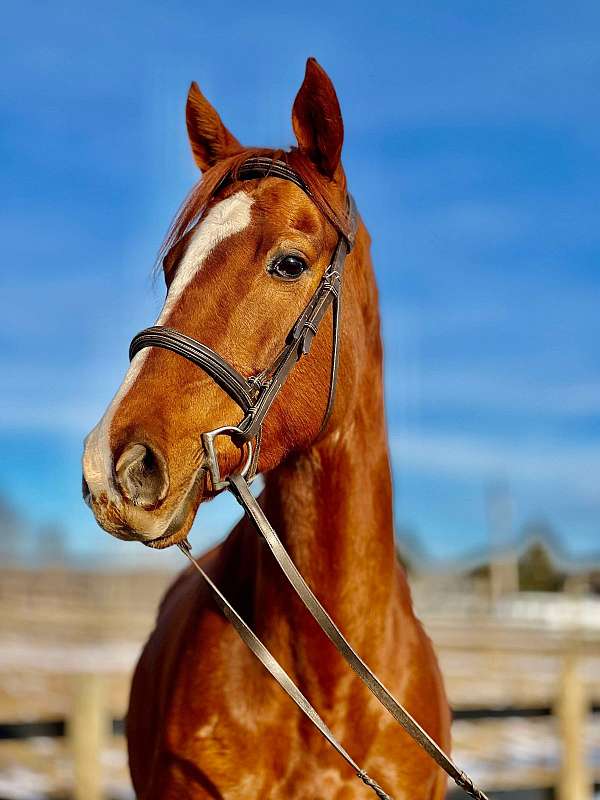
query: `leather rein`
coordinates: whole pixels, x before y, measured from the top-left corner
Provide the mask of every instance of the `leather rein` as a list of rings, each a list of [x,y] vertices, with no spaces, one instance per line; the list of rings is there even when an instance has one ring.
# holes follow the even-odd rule
[[[462,771],[386,688],[351,646],[300,574],[250,490],[249,485],[256,474],[263,422],[272,404],[296,363],[309,353],[313,339],[328,308],[332,305],[332,353],[328,401],[321,427],[322,433],[333,410],[338,369],[342,278],[346,257],[353,246],[359,223],[358,214],[352,195],[347,196],[347,209],[350,231],[338,230],[339,237],[328,267],[314,293],[286,337],[284,344],[274,362],[257,376],[245,377],[210,347],[176,330],[162,326],[153,326],[142,331],[133,338],[129,351],[130,360],[145,347],[156,347],[169,350],[189,360],[209,375],[242,409],[244,416],[237,426],[225,426],[200,434],[214,491],[229,490],[240,504],[255,530],[269,547],[286,578],[316,622],[362,681],[403,728],[463,790],[477,800],[489,800],[466,773]],[[353,759],[288,675],[193,557],[188,539],[177,545],[200,574],[215,602],[243,640],[281,687],[369,788],[382,800],[393,800]],[[308,185],[284,161],[263,157],[253,157],[244,162],[233,175],[228,175],[218,188],[228,181],[275,177],[292,182],[314,200]],[[244,463],[237,472],[222,477],[215,447],[215,438],[226,435],[245,452]]]

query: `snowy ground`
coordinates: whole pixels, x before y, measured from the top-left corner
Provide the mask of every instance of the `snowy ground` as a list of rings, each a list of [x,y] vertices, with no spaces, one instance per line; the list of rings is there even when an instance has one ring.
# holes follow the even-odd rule
[[[480,722],[461,721],[454,724],[454,754],[456,761],[484,787],[510,789],[522,786],[524,778],[529,785],[548,787],[555,783],[560,761],[560,752],[555,723],[552,718],[532,719],[511,719]],[[47,800],[52,797],[67,796],[72,792],[72,763],[63,739],[36,738],[23,742],[0,742],[0,797],[12,800]],[[133,794],[128,777],[124,739],[115,737],[102,757],[106,796],[114,800],[132,800]],[[600,714],[590,719],[587,735],[589,762],[600,772]]]

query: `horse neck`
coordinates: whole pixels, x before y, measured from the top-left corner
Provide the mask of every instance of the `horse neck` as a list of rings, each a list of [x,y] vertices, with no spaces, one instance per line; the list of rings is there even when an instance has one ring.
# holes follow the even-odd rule
[[[301,573],[342,630],[356,646],[380,647],[385,641],[385,632],[390,623],[390,607],[398,584],[393,532],[391,480],[384,413],[381,353],[378,319],[374,319],[366,360],[368,368],[352,389],[352,400],[339,397],[340,405],[350,409],[331,433],[307,451],[290,458],[267,476],[262,502],[266,514]],[[296,650],[303,636],[314,637],[315,625],[279,572],[269,552],[264,547],[259,554],[253,617],[263,637],[276,650],[285,647],[286,627]],[[378,631],[373,642],[365,640],[373,630]]]

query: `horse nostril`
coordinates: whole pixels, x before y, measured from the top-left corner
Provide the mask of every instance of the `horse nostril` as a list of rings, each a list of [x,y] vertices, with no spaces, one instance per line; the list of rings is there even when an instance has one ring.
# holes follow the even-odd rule
[[[86,504],[91,507],[91,493],[87,482],[84,475],[82,475],[82,493],[83,499]]]
[[[135,505],[148,509],[156,507],[166,496],[169,484],[166,464],[161,454],[148,446],[140,443],[136,443],[127,447],[120,456],[116,465],[116,474],[119,485],[124,496]]]

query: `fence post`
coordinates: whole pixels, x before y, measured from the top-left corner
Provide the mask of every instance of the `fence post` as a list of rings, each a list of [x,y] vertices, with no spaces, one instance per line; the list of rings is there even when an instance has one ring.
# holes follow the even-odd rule
[[[102,676],[95,674],[81,674],[76,677],[72,711],[68,726],[68,733],[73,760],[74,776],[74,800],[103,800],[102,784],[101,755],[107,735],[107,718],[104,699],[104,682]]]
[[[559,800],[591,800],[592,795],[590,778],[586,762],[586,739],[585,735],[588,710],[588,705],[583,684],[579,675],[579,660],[576,646],[572,646],[565,653],[561,675],[557,708],[561,745],[561,765],[558,790]]]

